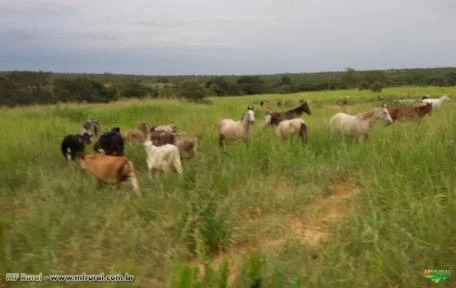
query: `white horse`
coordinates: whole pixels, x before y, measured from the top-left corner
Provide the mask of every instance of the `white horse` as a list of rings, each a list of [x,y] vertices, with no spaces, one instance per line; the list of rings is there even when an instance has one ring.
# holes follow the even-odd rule
[[[248,106],[247,110],[240,121],[236,121],[231,119],[227,119],[221,120],[218,127],[219,141],[220,146],[224,148],[224,142],[227,140],[231,141],[234,140],[248,140],[250,132],[249,126],[255,122],[254,111],[253,106]]]
[[[435,99],[436,98],[432,98],[422,99],[422,103],[425,104],[430,103],[432,104],[432,108],[440,107],[443,103],[451,101],[447,95],[444,95],[439,98]]]
[[[284,139],[292,136],[297,135],[300,137],[302,142],[305,143],[305,142],[307,138],[307,125],[305,121],[303,119],[299,118],[293,118],[295,119],[285,120],[281,121],[278,126],[277,126],[275,131],[277,136],[282,139]]]
[[[374,108],[369,111],[357,114],[358,115],[351,115],[344,113],[338,113],[331,117],[329,122],[330,126],[331,133],[341,133],[339,134],[354,136],[359,143],[362,138],[367,139],[369,130],[372,128],[377,119],[381,119],[388,125],[393,122],[385,103],[382,107],[378,107]]]

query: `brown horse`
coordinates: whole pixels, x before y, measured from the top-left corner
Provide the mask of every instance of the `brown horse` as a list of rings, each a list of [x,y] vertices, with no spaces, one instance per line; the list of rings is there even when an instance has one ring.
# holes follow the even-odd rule
[[[425,116],[427,113],[430,117],[432,110],[432,106],[431,102],[421,106],[416,107],[406,108],[396,107],[388,108],[388,110],[393,120],[412,119],[421,118]]]

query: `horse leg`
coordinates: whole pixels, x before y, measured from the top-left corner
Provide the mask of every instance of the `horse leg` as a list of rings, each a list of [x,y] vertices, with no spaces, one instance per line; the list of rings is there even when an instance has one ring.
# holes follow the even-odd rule
[[[305,144],[307,141],[307,128],[305,124],[303,123],[302,123],[300,128],[299,135],[303,144]]]
[[[222,148],[224,148],[224,136],[220,135],[219,138],[219,146]]]

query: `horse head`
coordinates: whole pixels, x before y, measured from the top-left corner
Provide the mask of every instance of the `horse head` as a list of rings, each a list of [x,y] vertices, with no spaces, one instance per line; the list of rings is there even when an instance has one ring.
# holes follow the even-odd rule
[[[307,101],[304,101],[300,106],[300,110],[303,112],[308,113],[306,114],[311,115],[311,111],[309,106],[308,105]]]
[[[387,108],[387,104],[383,104],[383,106],[377,111],[380,111],[380,115],[379,113],[378,118],[382,119],[385,123],[387,125],[389,125],[393,123],[393,120]]]
[[[272,119],[272,117],[271,112],[266,112],[266,113],[263,119],[263,128],[264,128],[270,124]]]
[[[255,121],[254,111],[254,107],[253,106],[249,106],[248,105],[247,110],[243,117],[243,122],[246,117],[247,117],[247,120],[249,124],[253,124]]]

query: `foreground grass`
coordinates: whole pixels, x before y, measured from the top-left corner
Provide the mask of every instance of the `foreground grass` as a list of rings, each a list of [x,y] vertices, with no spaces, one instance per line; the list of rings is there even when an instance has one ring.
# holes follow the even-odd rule
[[[329,117],[337,112],[326,105],[350,94],[348,111],[354,113],[366,110],[379,103],[375,93],[354,91],[335,91],[286,95],[215,98],[212,106],[186,104],[173,101],[132,101],[101,105],[69,105],[4,109],[0,115],[0,125],[5,128],[0,139],[0,212],[0,273],[13,272],[56,274],[122,274],[126,272],[137,276],[133,283],[84,283],[84,286],[189,287],[196,281],[206,288],[217,282],[247,288],[259,277],[265,287],[428,287],[430,282],[420,274],[425,269],[453,269],[456,262],[455,227],[452,222],[456,214],[456,169],[455,164],[456,114],[453,102],[419,122],[398,123],[388,127],[376,125],[367,143],[356,145],[349,140],[329,135],[327,125]],[[95,180],[79,171],[75,163],[66,164],[59,148],[63,135],[79,132],[81,123],[89,118],[97,118],[104,127],[120,126],[123,131],[144,120],[156,124],[174,121],[180,129],[200,138],[200,154],[184,164],[184,176],[165,174],[152,184],[146,176],[144,148],[128,146],[126,152],[135,164],[144,198],[139,200],[126,184],[118,194],[112,186],[96,190]],[[265,99],[274,102],[285,99],[297,103],[299,99],[311,100],[312,116],[303,115],[309,126],[309,143],[304,147],[297,141],[280,143],[270,129],[263,130],[258,124],[253,127],[250,144],[232,143],[223,153],[218,149],[216,130],[218,121],[224,118],[239,118],[248,104],[256,104]],[[387,88],[383,94],[386,99],[444,94],[455,95],[456,88]],[[340,193],[334,189],[342,184],[350,190],[342,202],[330,202]],[[439,287],[453,287],[456,279],[454,275]],[[50,287],[50,282],[34,282],[31,287]],[[263,113],[260,109],[255,117],[261,122]],[[24,282],[10,283],[14,287],[23,287]],[[205,276],[194,269],[202,270],[206,263]],[[67,282],[65,287],[76,284]]]

